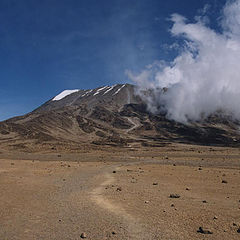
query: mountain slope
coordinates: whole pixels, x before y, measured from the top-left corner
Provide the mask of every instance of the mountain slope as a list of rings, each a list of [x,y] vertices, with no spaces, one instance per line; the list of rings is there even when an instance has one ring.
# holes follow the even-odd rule
[[[134,86],[129,84],[120,84],[112,86],[106,86],[90,90],[80,90],[64,91],[41,106],[32,112],[23,116],[10,119],[0,123],[0,146],[2,149],[26,151],[56,150],[57,149],[69,151],[92,148],[102,148],[108,146],[116,146],[125,147],[142,146],[147,147],[162,146],[163,143],[176,142],[196,144],[222,145],[237,146],[240,140],[239,127],[239,123],[230,117],[215,115],[202,122],[196,122],[185,125],[166,119],[163,114],[154,115],[148,112],[146,106],[140,97],[135,94]]]

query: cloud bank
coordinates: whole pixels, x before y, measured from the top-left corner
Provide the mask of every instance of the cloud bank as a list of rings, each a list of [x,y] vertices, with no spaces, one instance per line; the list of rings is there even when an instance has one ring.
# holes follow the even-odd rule
[[[180,53],[172,62],[157,61],[145,68],[139,75],[135,75],[128,70],[128,75],[141,89],[148,88],[153,88],[152,92],[149,97],[144,96],[150,111],[155,112],[165,111],[169,119],[173,119],[180,122],[188,122],[188,120],[200,120],[219,110],[223,110],[232,114],[236,118],[240,119],[240,0],[236,0],[227,2],[223,9],[220,22],[221,28],[221,32],[219,33],[207,26],[208,20],[205,16],[197,16],[192,24],[183,16],[176,14],[171,15],[170,19],[173,23],[170,33],[175,37],[183,40]],[[167,86],[168,90],[164,92],[160,89]]]

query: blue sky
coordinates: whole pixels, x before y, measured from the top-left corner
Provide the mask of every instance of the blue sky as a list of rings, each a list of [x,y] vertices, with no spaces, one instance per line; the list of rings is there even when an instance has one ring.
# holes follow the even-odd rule
[[[167,50],[166,45],[170,45],[176,41],[169,32],[172,23],[166,19],[173,13],[177,13],[183,15],[191,20],[200,13],[206,4],[209,6],[208,14],[212,28],[218,31],[218,23],[221,9],[226,0],[169,0],[165,1],[157,0],[43,0],[0,0],[0,79],[1,83],[0,94],[0,120],[2,120],[29,112],[65,89],[82,89],[94,88],[104,85],[129,82],[125,73],[127,69],[137,72],[155,60],[163,59],[167,61],[173,59],[177,54],[176,50]]]

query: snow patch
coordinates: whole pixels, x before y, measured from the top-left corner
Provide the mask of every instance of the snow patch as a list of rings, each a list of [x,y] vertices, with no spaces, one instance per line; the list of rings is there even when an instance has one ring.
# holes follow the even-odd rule
[[[97,91],[92,95],[94,96],[100,93],[100,91],[101,91],[108,87],[109,86],[105,86],[99,89],[97,89]]]
[[[119,88],[113,95],[115,95],[119,93],[125,86],[125,84]]]
[[[62,99],[71,94],[79,91],[79,89],[74,89],[76,90],[65,90],[53,98],[52,101],[58,101]]]
[[[106,92],[105,91],[103,95],[104,95],[111,91],[116,85],[112,85],[114,86],[108,87],[109,88]]]
[[[88,90],[86,93],[81,96],[82,97],[86,96],[87,95],[93,91],[94,90]]]

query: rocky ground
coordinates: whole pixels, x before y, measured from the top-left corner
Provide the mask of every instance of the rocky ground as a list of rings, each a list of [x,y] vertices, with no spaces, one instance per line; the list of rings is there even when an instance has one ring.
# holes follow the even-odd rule
[[[240,161],[239,156],[240,150],[236,148],[205,147],[178,144],[155,148],[123,149],[110,148],[106,151],[95,151],[70,154],[65,152],[36,154],[24,153],[8,153],[4,152],[0,154],[0,239],[87,239],[101,240],[106,239],[145,239],[188,240],[193,239],[234,240],[240,238]]]

